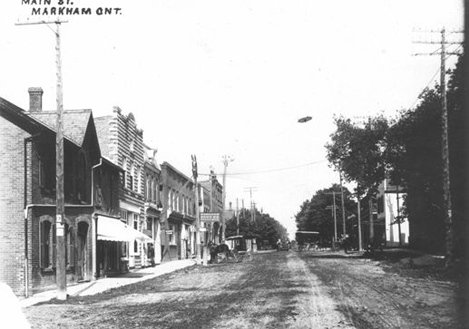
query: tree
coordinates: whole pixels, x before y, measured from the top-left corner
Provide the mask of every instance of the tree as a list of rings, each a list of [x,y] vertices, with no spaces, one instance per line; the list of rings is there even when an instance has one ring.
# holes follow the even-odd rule
[[[332,191],[336,191],[336,204],[339,204],[340,196],[340,186],[334,183],[331,187],[317,191],[311,200],[304,201],[300,208],[300,210],[295,216],[296,223],[298,231],[318,231],[320,241],[324,244],[328,244],[334,238],[334,225],[332,212],[333,198]],[[351,194],[345,187],[344,192],[344,204],[347,214],[354,213],[356,210],[356,204],[351,198]],[[356,230],[354,227],[354,220],[347,220],[347,232],[352,232],[353,236]],[[340,232],[342,225],[342,221],[337,220],[337,231]],[[337,206],[337,218],[340,217],[341,208]]]
[[[250,210],[242,209],[239,216],[239,234],[247,238],[255,238],[260,243],[267,240],[270,245],[274,245],[278,239],[286,240],[288,237],[286,228],[279,222],[273,218],[268,214],[258,212],[255,208],[254,213],[254,221],[251,220],[251,215]],[[235,216],[226,222],[226,236],[232,236],[237,234],[237,221]]]
[[[389,125],[388,121],[382,114],[375,117],[369,117],[366,123],[362,127],[348,119],[341,116],[335,118],[336,130],[331,136],[331,142],[326,145],[328,160],[342,175],[347,182],[357,182],[357,192],[359,195],[368,194],[373,194],[385,176],[385,162],[383,156],[385,148],[385,137]]]
[[[409,218],[411,243],[414,247],[435,252],[445,250],[444,238],[453,240],[453,233],[451,227],[445,227],[443,201],[441,139],[442,132],[441,121],[441,93],[440,86],[436,85],[432,88],[426,88],[419,98],[420,102],[415,108],[402,112],[398,121],[390,128],[386,137],[386,148],[385,157],[392,181],[402,185],[407,189],[406,207]],[[462,250],[463,235],[459,233],[464,231],[464,222],[462,212],[466,195],[464,186],[467,168],[464,162],[465,156],[464,138],[465,124],[463,117],[463,64],[461,56],[454,70],[450,71],[447,94],[448,102],[451,192],[453,207],[453,225],[457,233],[455,237],[454,250],[458,255]],[[446,250],[447,256],[451,254],[453,250]]]

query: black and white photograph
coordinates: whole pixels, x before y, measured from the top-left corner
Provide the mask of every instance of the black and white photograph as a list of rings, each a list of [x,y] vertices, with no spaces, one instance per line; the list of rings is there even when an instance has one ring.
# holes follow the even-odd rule
[[[469,329],[468,223],[469,113],[468,71],[465,65],[465,1],[457,0],[40,0],[6,0],[0,4],[0,328],[119,328],[250,329],[254,328],[375,329]]]

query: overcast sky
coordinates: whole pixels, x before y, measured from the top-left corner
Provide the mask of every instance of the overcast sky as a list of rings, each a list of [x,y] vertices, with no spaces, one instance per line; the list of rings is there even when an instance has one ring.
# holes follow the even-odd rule
[[[249,208],[250,197],[247,188],[253,186],[253,197],[258,206],[285,225],[292,234],[295,230],[294,217],[302,203],[317,191],[338,181],[338,174],[328,167],[324,147],[334,129],[332,116],[341,114],[354,118],[381,112],[393,117],[397,110],[413,107],[421,90],[427,86],[439,68],[439,56],[412,56],[413,52],[433,52],[439,46],[414,44],[413,40],[438,40],[439,34],[414,32],[419,30],[461,30],[463,25],[463,1],[396,0],[342,1],[272,0],[233,1],[173,0],[73,0],[75,7],[121,7],[122,15],[100,16],[96,15],[63,17],[69,22],[62,26],[62,48],[64,103],[66,109],[91,108],[95,116],[110,114],[113,106],[118,106],[126,113],[132,112],[144,134],[145,143],[158,149],[158,162],[168,161],[187,174],[191,174],[191,154],[197,155],[201,174],[208,173],[211,165],[221,181],[223,171],[222,156],[226,154],[235,159],[228,165],[227,202],[242,199]],[[16,21],[37,21],[39,16],[30,16],[31,6],[21,4],[21,0],[0,3],[0,96],[27,110],[28,104],[27,87],[35,86],[44,88],[44,108],[55,110],[55,35],[45,25],[15,26]],[[309,123],[296,123],[299,118],[308,115],[314,117]],[[454,66],[454,57],[447,63]]]

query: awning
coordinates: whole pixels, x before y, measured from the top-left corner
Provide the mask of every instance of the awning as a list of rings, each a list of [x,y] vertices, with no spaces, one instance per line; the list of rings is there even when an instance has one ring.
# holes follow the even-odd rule
[[[153,243],[153,240],[149,237],[141,232],[138,231],[117,219],[107,217],[103,216],[98,216],[98,224],[97,222],[98,230],[97,229],[98,235],[97,239],[100,240],[113,241],[117,241],[132,242],[136,240],[142,242],[148,242]]]

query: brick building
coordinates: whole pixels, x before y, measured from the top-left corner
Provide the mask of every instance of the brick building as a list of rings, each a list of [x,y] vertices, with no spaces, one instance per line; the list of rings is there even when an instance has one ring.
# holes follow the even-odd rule
[[[42,111],[42,88],[30,88],[30,110],[25,111],[0,97],[0,149],[4,160],[0,166],[0,235],[0,281],[7,283],[19,295],[29,295],[39,290],[55,285],[56,244],[55,231],[55,167],[56,112]],[[102,158],[101,155],[91,110],[66,111],[63,116],[64,134],[64,184],[66,248],[67,281],[92,280],[99,276],[98,258],[103,261],[111,255],[102,256],[106,248],[97,249],[99,220],[113,219],[118,213],[118,186],[112,183],[118,179],[120,168]]]
[[[163,243],[162,250],[162,261],[191,258],[195,253],[195,196],[194,181],[165,161],[161,166],[161,177],[163,209],[161,216],[162,225],[164,229],[161,232],[161,239]]]
[[[146,228],[144,171],[145,157],[145,153],[143,143],[143,131],[137,127],[135,119],[133,114],[124,115],[119,107],[114,107],[112,115],[95,118],[100,148],[103,155],[116,165],[125,169],[121,174],[119,188],[120,215],[123,222],[137,231],[141,232]],[[148,258],[148,243],[152,243],[151,238],[136,239],[126,244],[125,249],[123,252],[130,268],[136,268],[144,266],[149,263]]]
[[[218,182],[217,178],[214,172],[210,170],[210,175],[208,180],[202,181],[199,182],[203,189],[207,191],[209,196],[207,201],[204,197],[204,202],[207,206],[203,208],[203,212],[219,213],[221,218],[223,210],[223,187],[220,182]],[[221,235],[219,231],[220,231],[220,223],[214,222],[216,223],[207,223],[207,229],[210,234],[208,235],[208,239],[218,244]]]
[[[151,238],[153,243],[147,243],[148,255],[146,265],[161,264],[161,232],[160,217],[162,208],[162,204],[160,192],[160,186],[161,170],[156,160],[156,150],[144,145],[146,153],[145,163],[144,164],[145,186],[145,212],[146,220],[145,227],[143,232]]]

